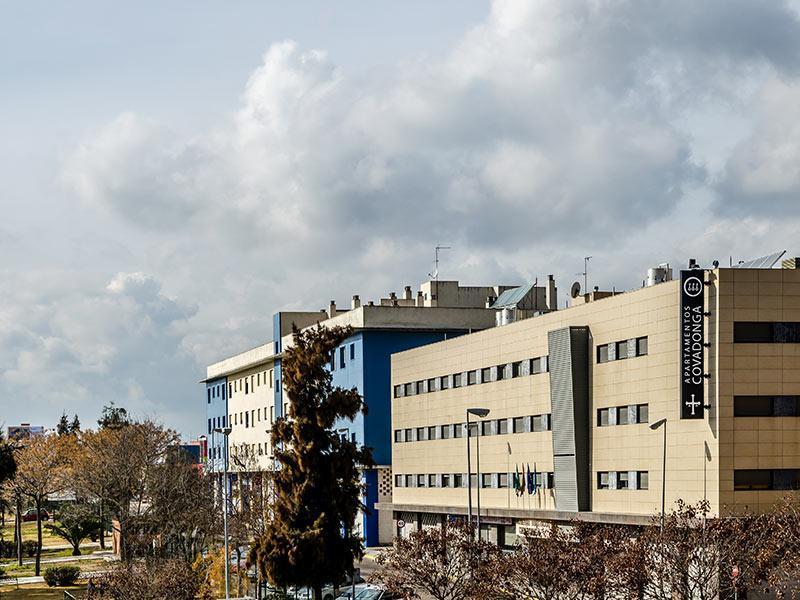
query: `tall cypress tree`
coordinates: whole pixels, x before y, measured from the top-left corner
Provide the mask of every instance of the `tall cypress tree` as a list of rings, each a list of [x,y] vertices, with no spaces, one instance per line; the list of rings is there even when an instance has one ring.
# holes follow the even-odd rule
[[[351,570],[355,560],[363,557],[363,540],[353,533],[353,526],[359,510],[363,507],[360,468],[372,466],[372,449],[357,446],[355,442],[339,436],[333,429],[337,419],[352,419],[367,408],[357,390],[333,387],[331,373],[327,368],[332,353],[353,331],[349,328],[323,328],[318,326],[302,332],[294,328],[294,345],[285,352],[281,368],[289,405],[289,415],[277,421],[272,430],[272,441],[277,467],[273,481],[275,496],[272,518],[251,552],[251,557],[272,584],[280,587],[307,586],[313,589],[315,600],[320,600],[323,584],[342,581]]]

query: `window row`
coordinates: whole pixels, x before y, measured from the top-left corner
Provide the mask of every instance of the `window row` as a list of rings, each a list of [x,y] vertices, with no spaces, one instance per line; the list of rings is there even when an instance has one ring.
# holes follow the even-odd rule
[[[793,417],[800,416],[800,402],[798,402],[798,396],[734,396],[734,416],[739,417]]]
[[[331,352],[330,361],[330,368],[332,371],[338,368],[341,369],[345,368],[347,363],[346,357],[349,349],[349,358],[351,361],[355,359],[355,343],[351,343],[348,345],[346,344]]]
[[[398,398],[462,387],[544,373],[549,371],[549,362],[546,356],[473,370],[420,380],[394,386],[393,394],[394,398]]]
[[[640,356],[648,355],[648,340],[647,336],[614,342],[597,346],[597,363],[603,363]]]
[[[800,323],[796,322],[734,322],[734,343],[800,343]]]
[[[548,413],[539,415],[507,418],[482,421],[470,423],[470,437],[501,435],[513,433],[524,433],[550,431],[552,426],[551,415]],[[412,428],[398,429],[394,430],[394,439],[395,443],[424,441],[442,439],[463,438],[467,423],[457,423],[455,424],[437,425]]]
[[[227,427],[227,417],[223,415],[224,416],[220,416],[208,419],[208,434],[210,435],[214,429]]]
[[[262,415],[265,422],[268,414],[270,425],[274,423],[274,406],[263,407],[263,414],[261,408],[229,414],[228,421],[232,426],[239,426],[243,425],[246,428],[255,427],[257,422],[262,422]]]
[[[624,406],[598,409],[597,414],[597,425],[601,427],[642,423],[648,423],[649,417],[649,408],[647,404],[640,404]]]
[[[240,444],[231,446],[231,455],[235,457],[247,458],[250,457],[269,455],[269,443],[252,443],[250,444]]]
[[[218,384],[207,388],[207,403],[211,403],[212,399],[221,398],[226,400],[226,388],[225,384]]]
[[[264,385],[268,385],[269,389],[273,389],[274,369],[269,370],[236,379],[228,383],[229,391],[228,397],[232,397],[235,392],[243,392],[247,394],[254,391],[258,387]],[[279,384],[276,380],[275,385]]]
[[[734,470],[734,490],[796,490],[800,489],[800,469],[762,469],[758,470]]]
[[[444,474],[395,474],[394,479],[394,487],[419,488],[467,488],[466,473],[446,473]],[[505,489],[513,486],[514,473],[482,473],[480,477],[481,488],[492,489]],[[536,488],[549,489],[554,489],[554,472],[537,472],[531,474]],[[471,484],[473,488],[478,488],[478,475],[473,473],[471,477]]]
[[[626,489],[645,490],[649,489],[649,471],[610,471],[606,472],[597,472],[597,489]]]

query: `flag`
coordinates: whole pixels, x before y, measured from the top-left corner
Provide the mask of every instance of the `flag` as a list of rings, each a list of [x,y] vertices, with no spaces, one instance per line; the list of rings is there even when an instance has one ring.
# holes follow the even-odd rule
[[[529,463],[527,466],[527,473],[526,477],[527,481],[527,491],[529,495],[533,493],[534,489],[533,474],[531,473]]]
[[[516,464],[515,465],[515,470],[513,474],[512,475],[512,486],[515,492],[515,494],[519,495],[519,483],[518,468]]]
[[[537,495],[536,494],[540,485],[539,476],[538,471],[537,473],[536,463],[534,464],[533,479],[533,495]]]
[[[515,464],[515,468],[517,471],[515,474],[515,479],[516,483],[515,487],[517,496],[521,496],[524,492],[524,488],[525,486],[524,482],[523,473],[524,469],[519,469]]]

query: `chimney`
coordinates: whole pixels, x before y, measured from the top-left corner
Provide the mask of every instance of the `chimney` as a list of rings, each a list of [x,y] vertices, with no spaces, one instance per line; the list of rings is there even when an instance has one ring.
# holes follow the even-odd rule
[[[417,293],[416,304],[417,307],[423,307],[424,305],[424,298],[423,293],[420,289]]]
[[[553,311],[557,310],[557,291],[553,274],[548,275],[547,286],[545,292],[545,303],[548,310]]]
[[[336,304],[334,300],[331,300],[329,306],[328,310],[328,314],[329,318],[336,316]]]
[[[396,293],[394,292],[390,292],[389,297],[389,299],[393,301],[397,299]]]
[[[355,294],[357,295],[353,295],[351,305],[351,309],[356,309],[360,307],[361,305],[359,295]]]
[[[368,301],[368,306],[374,306],[374,301]]]
[[[405,286],[404,289],[403,299],[406,300],[412,300],[412,293],[411,286]]]

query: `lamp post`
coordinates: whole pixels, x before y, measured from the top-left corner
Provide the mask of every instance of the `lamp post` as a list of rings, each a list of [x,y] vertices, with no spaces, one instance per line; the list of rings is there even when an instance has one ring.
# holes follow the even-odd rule
[[[661,506],[660,529],[663,534],[665,519],[665,496],[666,474],[666,445],[667,419],[663,418],[649,425],[651,430],[657,430],[658,428],[663,426],[663,441],[662,464],[662,483]]]
[[[226,600],[230,599],[229,553],[228,540],[228,522],[227,518],[228,508],[228,437],[232,430],[230,426],[223,428],[215,428],[214,432],[222,434],[224,438],[223,460],[224,478],[223,489],[224,493],[223,498],[223,515],[224,537],[225,565],[225,596]]]
[[[466,431],[467,455],[467,466],[468,470],[467,474],[468,490],[468,520],[470,527],[472,524],[472,499],[470,441],[470,415],[474,415],[480,418],[486,417],[489,413],[489,409],[483,408],[468,408],[466,411]],[[478,516],[477,519],[478,535],[480,538],[480,482],[479,447],[479,441],[476,441],[477,446],[476,455],[478,484],[477,499]]]

